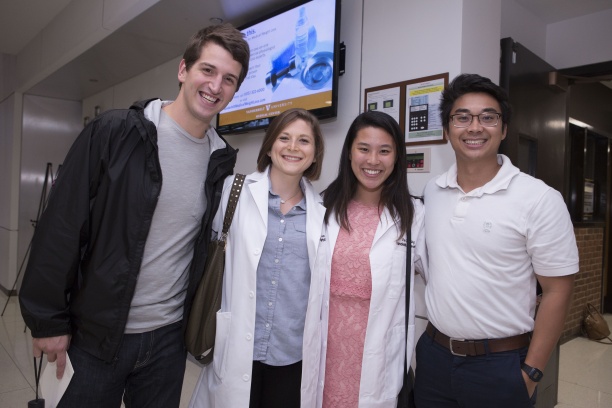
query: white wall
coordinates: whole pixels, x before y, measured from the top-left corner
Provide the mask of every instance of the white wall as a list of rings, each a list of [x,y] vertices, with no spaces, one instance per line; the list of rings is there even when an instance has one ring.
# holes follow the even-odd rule
[[[500,47],[502,12],[502,0],[464,0],[462,17],[461,40],[461,73],[475,73],[490,78],[494,83],[499,83],[499,73]]]
[[[0,103],[0,191],[4,192],[0,196],[0,286],[11,289],[16,276],[18,227],[17,219],[18,203],[18,185],[17,181],[19,176],[19,157],[20,151],[19,126],[14,126],[16,116],[21,114],[21,95],[13,94]]]
[[[25,95],[23,99],[23,121],[21,151],[21,175],[19,191],[19,232],[17,258],[20,265],[24,258],[34,231],[31,220],[36,220],[41,200],[45,178],[45,173],[48,162],[52,164],[53,175],[57,172],[59,166],[63,161],[70,147],[83,127],[81,117],[81,103],[77,102],[29,95]],[[48,179],[47,194],[50,190],[52,179]]]
[[[543,59],[546,59],[546,32],[547,24],[527,10],[520,4],[512,0],[503,0],[501,6],[501,38],[511,37],[514,41],[518,42]]]
[[[82,116],[85,117],[93,118],[95,106],[99,106],[102,112],[114,108],[128,108],[133,102],[146,99],[155,98],[166,100],[174,99],[178,93],[178,66],[181,59],[178,57],[131,79],[83,100],[82,107],[83,107]]]
[[[604,11],[559,22],[548,25],[513,0],[502,0],[501,38],[511,37],[557,69],[567,68],[608,61],[612,60],[612,10]]]
[[[14,92],[15,88],[15,56],[6,54],[0,53],[0,101],[2,101],[8,96]]]
[[[602,12],[580,17],[548,25],[547,29],[546,52],[545,60],[556,68],[560,69],[608,61],[612,60],[612,9]]]

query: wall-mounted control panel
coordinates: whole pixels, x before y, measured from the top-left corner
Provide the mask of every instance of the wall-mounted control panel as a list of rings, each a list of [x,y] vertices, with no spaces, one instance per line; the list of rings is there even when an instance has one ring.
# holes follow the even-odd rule
[[[427,147],[422,148],[406,148],[407,168],[407,172],[416,172],[429,173],[431,165],[431,148]]]

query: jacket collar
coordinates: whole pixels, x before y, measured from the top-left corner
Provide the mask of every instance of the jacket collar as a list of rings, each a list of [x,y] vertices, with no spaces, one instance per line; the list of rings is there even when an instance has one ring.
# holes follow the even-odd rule
[[[497,192],[508,188],[513,178],[519,174],[520,170],[512,164],[509,158],[502,154],[497,154],[497,160],[501,167],[493,179],[484,185],[471,191],[469,194],[471,196],[480,197],[485,194],[493,194]],[[447,172],[443,174],[436,179],[436,184],[442,188],[453,188],[460,189],[457,180],[457,166],[454,162]]]
[[[143,110],[145,118],[152,122],[157,129],[159,124],[161,115],[161,109],[174,101],[169,100],[151,99],[149,100],[135,103],[132,107],[138,110]],[[211,153],[215,151],[226,147],[226,143],[218,134],[213,126],[209,126],[206,135],[209,139],[210,143]]]

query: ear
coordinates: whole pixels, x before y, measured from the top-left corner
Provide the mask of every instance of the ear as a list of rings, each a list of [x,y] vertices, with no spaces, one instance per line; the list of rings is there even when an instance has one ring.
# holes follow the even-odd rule
[[[508,126],[505,124],[504,124],[502,133],[501,140],[504,140],[506,138],[507,134]]]
[[[179,65],[178,74],[178,78],[179,82],[184,83],[187,75],[187,71],[186,64],[184,59],[182,59]]]

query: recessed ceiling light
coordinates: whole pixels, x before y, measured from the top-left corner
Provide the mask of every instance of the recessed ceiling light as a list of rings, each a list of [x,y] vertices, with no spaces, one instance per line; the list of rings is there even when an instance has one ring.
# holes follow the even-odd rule
[[[218,17],[211,17],[209,21],[214,25],[223,23],[223,19]]]

